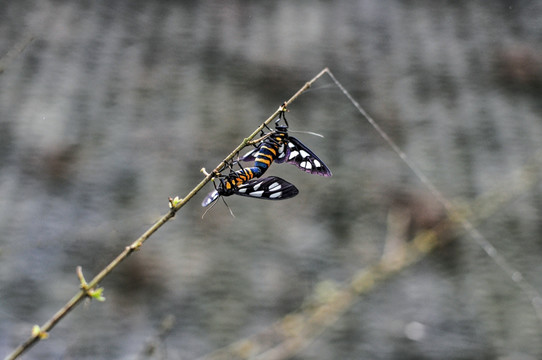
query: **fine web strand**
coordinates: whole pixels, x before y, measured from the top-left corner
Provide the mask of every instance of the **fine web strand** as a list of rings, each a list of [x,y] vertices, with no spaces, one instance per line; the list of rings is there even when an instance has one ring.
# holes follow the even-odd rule
[[[327,73],[335,84],[354,106],[358,111],[370,124],[407,166],[432,194],[445,208],[451,217],[458,220],[462,228],[466,231],[494,262],[529,298],[534,309],[538,319],[542,321],[542,297],[538,290],[527,281],[521,272],[514,268],[497,250],[487,238],[479,232],[471,222],[461,215],[457,216],[461,212],[448,200],[442,194],[429,179],[407,156],[389,136],[380,127],[375,121],[360,105],[341,84],[328,69]]]

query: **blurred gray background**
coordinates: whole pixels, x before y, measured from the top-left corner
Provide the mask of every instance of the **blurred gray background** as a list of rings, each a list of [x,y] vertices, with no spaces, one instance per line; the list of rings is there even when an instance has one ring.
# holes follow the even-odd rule
[[[512,178],[539,151],[542,137],[542,1],[411,1],[383,0],[296,1],[56,1],[5,1],[0,8],[0,55],[5,54],[31,33],[35,40],[0,73],[0,355],[4,356],[27,337],[33,324],[42,324],[77,291],[76,265],[80,265],[89,280],[167,210],[167,196],[183,196],[203,178],[199,168],[212,169],[285,100],[326,66],[449,199],[467,202]],[[346,282],[356,271],[380,259],[387,231],[386,219],[394,191],[424,192],[423,186],[325,75],[289,108],[290,129],[320,132],[325,138],[297,134],[334,172],[332,179],[308,175],[289,165],[273,165],[268,174],[286,178],[301,190],[297,198],[277,203],[232,196],[226,200],[236,215],[233,219],[221,201],[203,220],[200,203],[211,184],[102,283],[107,301],[79,306],[23,359],[141,359],[146,342],[158,333],[161,321],[171,315],[177,320],[154,358],[193,359],[262,330],[301,306],[321,280]],[[457,241],[395,276],[364,297],[345,316],[295,358],[302,359],[542,359],[542,322],[536,318],[529,299],[468,236],[458,236]],[[480,224],[479,229],[536,289],[542,289],[541,195],[539,185],[517,196]],[[412,337],[412,328],[425,330]]]

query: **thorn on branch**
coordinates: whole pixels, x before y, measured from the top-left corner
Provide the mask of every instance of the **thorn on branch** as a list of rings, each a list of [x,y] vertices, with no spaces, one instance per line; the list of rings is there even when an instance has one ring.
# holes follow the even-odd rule
[[[219,171],[213,170],[212,173],[213,177],[211,180],[215,179],[213,178],[215,177],[220,177],[221,175]],[[207,172],[205,168],[201,168],[200,171],[201,172],[207,177],[207,176],[211,175],[211,174]]]

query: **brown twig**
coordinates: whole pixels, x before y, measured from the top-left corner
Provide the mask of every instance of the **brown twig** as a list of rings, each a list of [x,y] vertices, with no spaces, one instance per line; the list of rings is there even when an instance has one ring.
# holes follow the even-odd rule
[[[222,170],[236,155],[242,149],[255,137],[260,133],[262,129],[278,116],[282,109],[290,104],[305,91],[324,74],[329,72],[328,68],[325,68],[303,86],[288,100],[280,107],[251,134],[240,143],[214,170],[207,174],[201,182],[196,186],[183,198],[169,199],[170,211],[162,217],[130,245],[125,248],[114,260],[95,276],[88,284],[84,284],[80,291],[59,310],[56,314],[40,327],[40,333],[34,332],[27,340],[22,343],[10,354],[4,360],[14,360],[43,338],[40,334],[46,334],[77,305],[84,299],[89,296],[89,291],[91,291],[115,268],[133,252],[139,249],[148,238],[168,221],[200,190],[211,180],[214,175]],[[79,277],[82,285],[83,285],[82,274],[78,270]]]

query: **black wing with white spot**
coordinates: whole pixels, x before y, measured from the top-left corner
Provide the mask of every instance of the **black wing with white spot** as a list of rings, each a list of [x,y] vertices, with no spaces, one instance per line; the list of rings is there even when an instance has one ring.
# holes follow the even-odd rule
[[[297,195],[299,191],[294,185],[279,177],[272,176],[265,178],[251,180],[239,186],[234,192],[235,194],[259,199],[278,200],[288,199]]]
[[[296,138],[290,136],[283,156],[279,156],[275,161],[278,163],[285,162],[293,164],[302,170],[308,173],[315,174],[327,177],[332,176],[330,169],[308,148]]]

